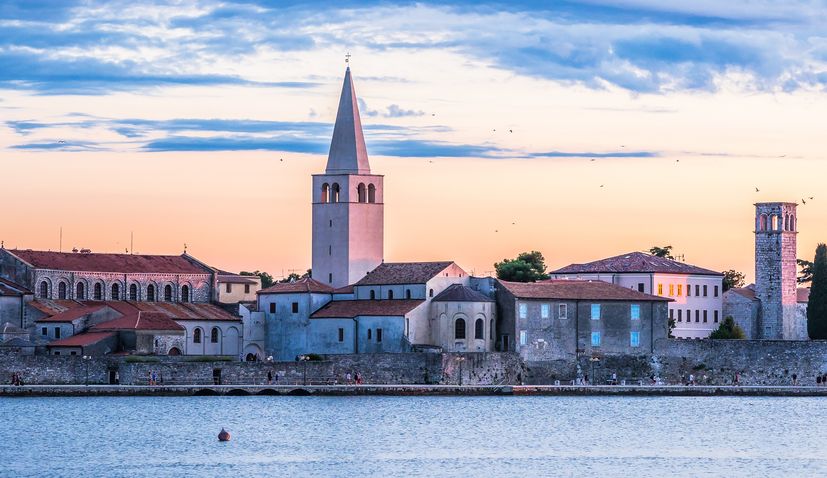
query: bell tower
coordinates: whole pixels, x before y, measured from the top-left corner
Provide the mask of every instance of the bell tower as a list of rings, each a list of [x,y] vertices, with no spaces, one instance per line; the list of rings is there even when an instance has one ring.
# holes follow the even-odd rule
[[[797,252],[796,240],[797,232],[796,203],[773,202],[755,204],[756,209],[755,220],[755,295],[760,301],[758,336],[763,339],[797,340],[806,339],[806,329],[803,338],[796,326]]]
[[[356,95],[349,66],[345,73],[325,174],[313,174],[312,205],[312,278],[336,288],[355,283],[383,261],[383,176],[371,174],[360,118]]]

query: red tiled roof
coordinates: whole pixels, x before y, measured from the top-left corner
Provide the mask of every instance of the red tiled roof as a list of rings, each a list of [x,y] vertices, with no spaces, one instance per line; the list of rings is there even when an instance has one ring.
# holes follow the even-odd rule
[[[142,311],[151,312],[160,312],[165,314],[170,318],[176,320],[236,321],[241,321],[241,317],[232,315],[223,309],[212,304],[204,303],[181,303],[159,302],[129,302],[130,305]]]
[[[171,273],[194,274],[210,274],[210,270],[189,259],[186,255],[171,256],[161,255],[145,255],[98,253],[67,253],[48,251],[16,250],[6,250],[35,268],[68,271],[133,273]]]
[[[601,281],[561,280],[552,280],[530,283],[511,282],[498,280],[501,285],[517,298],[538,299],[581,300],[612,301],[672,301],[672,299],[642,293],[635,290]]]
[[[340,294],[350,294],[354,292],[354,285],[353,284],[349,285],[348,285],[337,288],[333,291],[333,293]]]
[[[453,284],[438,294],[431,300],[435,302],[493,302],[493,300],[487,296],[481,293],[461,284]]]
[[[810,292],[810,288],[797,288],[797,302],[800,303],[807,303],[809,299]]]
[[[92,345],[115,335],[114,332],[88,332],[53,341],[46,345],[49,347],[83,347]]]
[[[259,283],[255,280],[250,278],[250,276],[245,276],[230,274],[222,274],[217,276],[218,282],[222,283],[243,284],[256,284]]]
[[[330,302],[310,316],[314,319],[321,318],[353,318],[359,316],[403,316],[425,301],[424,300],[410,299],[404,299],[400,300],[356,300],[334,301]]]
[[[72,300],[61,300],[39,299],[35,299],[27,304],[47,315],[52,315],[60,313],[73,308],[84,307],[83,303]]]
[[[452,261],[441,261],[439,262],[386,263],[382,263],[355,284],[356,286],[367,285],[419,284],[426,282],[437,275],[452,264]]]
[[[265,289],[258,291],[258,294],[269,294],[292,293],[332,293],[334,289],[330,286],[311,278],[303,278],[294,282],[282,283],[277,283]]]
[[[163,313],[157,312],[149,312],[141,311],[128,315],[95,325],[89,329],[95,331],[139,330],[168,331],[182,331],[186,329]]]
[[[100,303],[96,305],[92,305],[72,308],[56,314],[36,320],[35,322],[70,322],[97,311],[104,307],[104,304]]]
[[[14,282],[4,279],[0,276],[0,296],[13,296],[18,297],[24,295],[29,295],[33,293],[25,287]]]
[[[551,274],[621,273],[641,272],[646,273],[686,274],[701,275],[711,275],[722,276],[722,273],[680,262],[640,252],[633,252],[582,264],[572,264],[551,272]]]

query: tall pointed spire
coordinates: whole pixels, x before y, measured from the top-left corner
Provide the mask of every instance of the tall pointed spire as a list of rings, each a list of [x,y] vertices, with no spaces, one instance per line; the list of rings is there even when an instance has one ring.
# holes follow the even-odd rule
[[[370,167],[361,125],[356,93],[353,85],[349,66],[346,71],[335,124],[326,170],[326,174],[370,174]]]

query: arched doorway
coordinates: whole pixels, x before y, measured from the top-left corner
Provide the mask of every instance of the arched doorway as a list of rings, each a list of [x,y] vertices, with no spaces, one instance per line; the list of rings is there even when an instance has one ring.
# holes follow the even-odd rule
[[[168,355],[171,356],[177,356],[181,355],[181,351],[177,347],[173,347],[169,350]]]

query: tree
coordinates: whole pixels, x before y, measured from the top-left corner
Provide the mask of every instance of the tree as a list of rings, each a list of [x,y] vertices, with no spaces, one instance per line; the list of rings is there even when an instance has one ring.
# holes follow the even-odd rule
[[[494,265],[498,279],[517,282],[533,282],[540,280],[547,279],[548,275],[545,273],[546,267],[543,255],[538,251],[520,253],[516,258],[511,260],[505,259],[501,262],[495,263]]]
[[[278,281],[280,283],[287,283],[294,282],[302,278],[296,273],[292,272],[285,277]]]
[[[800,268],[799,276],[797,278],[797,282],[801,284],[807,283],[812,281],[813,275],[813,262],[801,259],[796,259],[797,264]]]
[[[676,323],[674,318],[669,318],[668,321],[668,338],[674,338],[673,332],[676,326]]]
[[[728,339],[732,340],[736,339],[741,340],[746,338],[746,335],[744,331],[740,326],[736,324],[732,316],[727,316],[717,329],[711,333],[710,338],[715,339]]]
[[[827,245],[820,243],[817,247],[813,264],[812,271],[813,271],[807,310],[807,314],[808,334],[811,339],[827,339]]]
[[[739,288],[744,286],[745,280],[745,275],[742,273],[731,269],[723,272],[724,276],[722,286],[724,292],[732,288]]]
[[[241,271],[239,275],[246,276],[256,276],[260,277],[261,281],[261,288],[267,288],[274,284],[275,282],[274,278],[269,273],[256,270],[255,272]]]
[[[662,247],[654,246],[649,249],[649,253],[655,256],[660,257],[666,258],[674,261],[674,257],[671,252],[673,248],[670,244]]]

